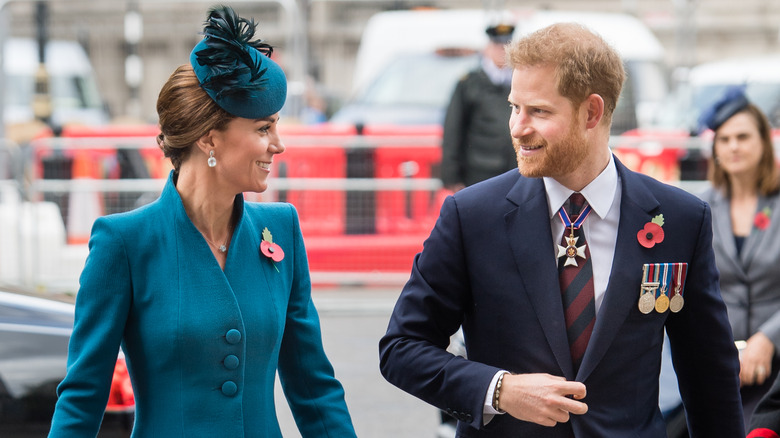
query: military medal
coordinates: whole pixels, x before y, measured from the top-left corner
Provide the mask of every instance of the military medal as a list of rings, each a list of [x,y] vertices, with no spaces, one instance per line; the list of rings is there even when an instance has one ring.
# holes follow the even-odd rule
[[[652,312],[655,307],[655,291],[659,288],[658,277],[658,266],[654,264],[644,264],[643,269],[643,278],[640,290],[640,296],[638,304],[639,310],[644,314],[648,314]],[[653,281],[650,281],[652,277]]]
[[[666,312],[669,308],[670,304],[670,300],[665,293],[665,289],[663,287],[661,290],[661,294],[655,301],[655,309],[658,313],[662,313]]]
[[[684,300],[682,296],[679,292],[675,292],[675,293],[671,299],[669,305],[671,312],[675,313],[679,312],[682,308],[684,304]]]
[[[568,265],[578,266],[576,259],[578,257],[585,259],[586,243],[578,247],[576,245],[579,238],[574,236],[574,230],[579,229],[582,224],[592,210],[591,205],[587,205],[580,213],[574,223],[572,223],[564,207],[561,207],[558,214],[564,225],[564,229],[569,228],[570,232],[569,236],[564,236],[567,246],[558,245],[558,249],[557,258],[563,257],[567,257],[564,266],[570,266]]]
[[[669,283],[667,280],[668,276],[668,270],[669,264],[664,262],[663,266],[664,268],[664,272],[660,289],[660,294],[657,298],[655,302],[655,310],[659,313],[664,313],[669,309],[670,301],[666,293],[667,287]],[[657,269],[661,269],[659,265]]]
[[[649,292],[645,292],[640,296],[639,303],[639,309],[643,314],[647,314],[651,313],[654,307],[655,302],[653,294]]]
[[[675,267],[677,270],[677,274],[674,278],[674,282],[673,295],[670,302],[670,308],[671,312],[676,313],[682,309],[684,305],[684,301],[682,293],[686,275],[685,275],[687,268],[687,263],[676,263]]]

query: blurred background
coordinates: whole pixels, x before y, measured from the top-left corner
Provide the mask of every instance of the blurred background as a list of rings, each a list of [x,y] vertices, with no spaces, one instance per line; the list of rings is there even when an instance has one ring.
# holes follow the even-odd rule
[[[227,1],[242,16],[256,19],[258,36],[275,46],[274,57],[288,74],[289,89],[279,128],[287,150],[275,159],[269,191],[245,196],[250,200],[291,202],[298,210],[310,262],[316,304],[322,309],[325,342],[338,373],[340,369],[360,436],[453,436],[435,409],[387,385],[378,373],[376,347],[397,296],[448,192],[440,180],[442,121],[456,81],[479,64],[488,25],[513,24],[515,38],[557,21],[579,21],[604,36],[622,55],[629,75],[613,123],[610,147],[627,166],[695,193],[704,187],[711,135],[696,122],[700,113],[730,85],[745,85],[748,97],[763,109],[776,129],[780,124],[780,3],[775,0],[642,0],[452,1],[311,0]],[[101,215],[130,210],[157,198],[171,167],[156,146],[156,94],[176,67],[187,62],[212,1],[156,0],[0,0],[0,195],[0,348],[0,400],[0,436],[43,436],[54,400],[53,388],[62,376],[73,309],[59,307],[54,317],[40,298],[73,301],[93,220]],[[127,434],[134,401],[119,392],[112,408],[119,437]],[[280,413],[286,435],[296,436],[282,400]],[[38,423],[34,432],[22,430],[30,417]],[[119,357],[117,380],[126,382]],[[44,334],[44,341],[20,333]]]
[[[258,23],[258,35],[277,47],[276,56],[291,77],[291,100],[285,110],[300,118],[300,105],[306,90],[311,89],[325,99],[325,115],[330,115],[352,96],[357,78],[356,64],[361,38],[370,18],[381,11],[431,8],[476,10],[473,19],[479,26],[493,18],[497,11],[510,11],[515,20],[539,10],[580,11],[622,13],[634,16],[656,36],[663,49],[663,62],[672,86],[685,79],[681,69],[724,58],[776,54],[779,43],[780,4],[770,0],[746,0],[738,5],[728,0],[641,0],[449,1],[414,2],[370,0],[282,0],[278,1],[230,1],[240,14],[254,17]],[[83,48],[94,70],[95,85],[109,120],[155,122],[154,106],[159,89],[176,66],[187,61],[190,50],[199,39],[206,10],[215,2],[171,0],[114,0],[102,2],[74,0],[0,0],[0,11],[4,20],[1,37],[73,41]],[[387,48],[406,36],[399,30],[381,35]],[[21,60],[16,55],[7,60],[11,65]],[[480,10],[487,12],[487,18],[478,15]],[[382,44],[378,44],[372,50],[381,50]],[[26,55],[34,59],[36,52]],[[5,118],[11,122],[19,118]]]
[[[501,23],[513,24],[515,38],[556,21],[579,21],[597,31],[618,49],[626,64],[628,78],[613,124],[612,148],[627,166],[694,191],[705,177],[707,132],[699,136],[698,113],[731,84],[747,84],[749,94],[777,125],[780,114],[780,3],[768,0],[747,0],[738,6],[728,0],[460,1],[405,2],[401,1],[281,0],[230,2],[241,15],[256,18],[257,35],[276,46],[274,56],[289,74],[289,99],[282,111],[282,133],[288,149],[275,166],[272,189],[251,199],[290,201],[298,207],[315,277],[323,282],[401,284],[435,219],[445,192],[439,179],[441,128],[446,107],[457,79],[478,65],[480,53],[487,41],[485,27]],[[186,61],[200,34],[210,1],[136,0],[99,2],[75,0],[0,0],[0,94],[2,98],[0,140],[0,225],[8,230],[0,257],[0,280],[37,288],[74,291],[92,221],[99,215],[131,209],[155,198],[170,167],[156,148],[156,98],[161,86],[176,67]]]

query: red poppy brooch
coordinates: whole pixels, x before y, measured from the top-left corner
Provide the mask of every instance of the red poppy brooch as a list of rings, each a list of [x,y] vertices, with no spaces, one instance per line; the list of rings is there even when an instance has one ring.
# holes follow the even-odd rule
[[[642,246],[646,248],[652,248],[655,244],[660,243],[664,240],[664,232],[662,227],[664,223],[663,213],[656,216],[649,222],[645,224],[643,229],[639,230],[637,234],[637,239]]]
[[[274,262],[278,262],[282,261],[284,257],[284,253],[281,247],[277,244],[273,242],[273,238],[271,233],[267,227],[263,229],[262,236],[262,240],[260,246],[260,250],[261,254],[269,258]],[[278,269],[274,263],[274,267],[278,270]]]
[[[770,429],[764,428],[758,428],[752,430],[747,436],[746,438],[780,438],[780,435],[779,435]]]
[[[765,208],[758,212],[756,214],[754,218],[754,226],[758,229],[762,231],[768,228],[770,222],[771,210],[769,207],[765,207]]]

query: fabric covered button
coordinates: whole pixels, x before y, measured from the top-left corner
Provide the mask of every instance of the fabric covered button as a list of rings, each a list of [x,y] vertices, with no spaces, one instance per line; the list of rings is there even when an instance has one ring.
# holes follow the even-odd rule
[[[224,366],[229,370],[233,370],[237,368],[239,364],[239,360],[237,356],[233,355],[229,355],[227,356],[226,356],[223,362]]]
[[[237,344],[241,339],[241,334],[238,330],[234,329],[230,329],[226,334],[226,339],[228,343],[233,344]]]
[[[237,390],[237,384],[232,381],[226,381],[222,386],[221,390],[224,395],[228,396],[232,396],[236,394]]]

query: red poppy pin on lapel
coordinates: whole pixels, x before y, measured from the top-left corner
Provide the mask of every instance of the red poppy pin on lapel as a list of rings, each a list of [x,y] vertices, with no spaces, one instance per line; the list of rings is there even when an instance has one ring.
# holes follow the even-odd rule
[[[644,248],[652,248],[657,243],[661,243],[664,239],[664,232],[662,228],[664,222],[663,213],[656,216],[641,229],[637,234],[638,241]]]
[[[267,227],[263,229],[262,236],[262,240],[260,246],[260,250],[261,254],[267,257],[273,261],[278,262],[282,261],[284,257],[284,253],[281,247],[277,244],[273,242],[273,238],[271,233]],[[279,271],[274,263],[275,270]]]
[[[754,226],[758,229],[762,231],[768,228],[770,223],[771,209],[768,207],[766,207],[760,211],[755,215],[754,220]]]

